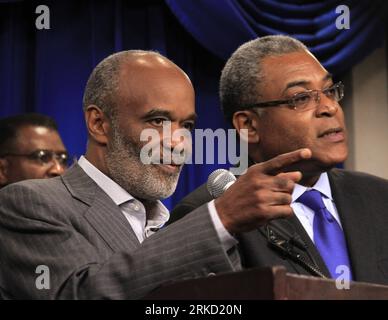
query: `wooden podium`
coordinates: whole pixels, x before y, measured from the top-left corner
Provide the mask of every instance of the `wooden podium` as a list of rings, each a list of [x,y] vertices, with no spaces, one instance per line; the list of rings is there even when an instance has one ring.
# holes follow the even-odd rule
[[[243,271],[190,280],[186,280],[172,283],[163,286],[155,290],[145,297],[146,300],[262,300],[317,300],[368,299],[388,300],[388,286],[367,283],[355,282],[350,283],[349,289],[337,289],[335,280],[331,280],[286,273],[286,268],[280,267],[251,269]]]

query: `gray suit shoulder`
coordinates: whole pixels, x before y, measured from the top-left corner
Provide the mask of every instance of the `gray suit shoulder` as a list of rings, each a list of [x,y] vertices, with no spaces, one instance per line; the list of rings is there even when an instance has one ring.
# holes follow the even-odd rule
[[[71,195],[67,190],[60,177],[54,177],[56,178],[26,180],[8,185],[0,190],[0,215],[4,217],[7,216],[17,215],[40,220],[51,221],[59,219],[62,220],[67,220],[68,205],[72,203],[72,199]]]
[[[0,197],[4,194],[11,194],[9,193],[24,191],[34,193],[41,193],[43,192],[50,193],[58,191],[63,191],[64,187],[60,177],[53,177],[55,178],[43,179],[36,179],[26,180],[15,183],[10,184],[0,190]]]

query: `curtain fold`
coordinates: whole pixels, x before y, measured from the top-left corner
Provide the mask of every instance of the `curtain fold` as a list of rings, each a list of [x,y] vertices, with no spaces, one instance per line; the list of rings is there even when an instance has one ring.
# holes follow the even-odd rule
[[[195,39],[211,52],[225,61],[237,47],[249,40],[271,34],[280,34],[291,35],[304,42],[330,72],[336,75],[340,74],[348,70],[382,43],[384,36],[385,28],[384,19],[387,15],[387,2],[382,0],[369,1],[363,0],[329,0],[325,1],[301,0],[287,0],[283,1],[273,0],[165,0],[171,10],[187,31],[191,33]],[[336,20],[341,13],[336,13],[336,8],[341,5],[346,5],[350,10],[350,29],[336,29]]]

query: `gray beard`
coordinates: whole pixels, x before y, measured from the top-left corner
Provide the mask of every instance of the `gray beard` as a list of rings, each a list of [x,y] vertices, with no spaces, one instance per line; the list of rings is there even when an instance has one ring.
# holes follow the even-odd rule
[[[162,171],[157,165],[151,164],[143,164],[140,160],[140,151],[143,146],[129,138],[125,138],[114,125],[112,125],[113,135],[112,143],[106,154],[106,163],[110,177],[126,191],[136,198],[154,201],[166,198],[172,195],[176,188],[180,172],[169,174]]]

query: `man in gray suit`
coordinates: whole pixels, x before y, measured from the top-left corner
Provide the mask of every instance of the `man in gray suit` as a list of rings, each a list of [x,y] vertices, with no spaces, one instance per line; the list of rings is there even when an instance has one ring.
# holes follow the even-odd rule
[[[3,299],[136,299],[144,296],[159,285],[172,280],[198,277],[238,270],[241,266],[235,239],[231,234],[240,228],[253,229],[271,217],[257,217],[255,212],[237,214],[233,212],[217,213],[212,202],[205,204],[175,224],[159,230],[168,219],[169,214],[159,199],[167,197],[174,191],[182,164],[145,164],[140,161],[140,151],[146,142],[139,141],[143,129],[156,129],[160,134],[160,144],[168,143],[172,150],[180,141],[171,141],[163,136],[162,124],[170,122],[172,130],[192,128],[195,120],[194,91],[188,76],[168,59],[154,52],[138,51],[126,51],[109,56],[94,69],[86,85],[83,104],[88,135],[87,153],[62,176],[50,179],[25,181],[8,186],[0,191],[0,291]],[[309,150],[293,152],[267,163],[268,169],[281,167],[309,156]],[[280,216],[289,214],[287,210],[276,214]]]

